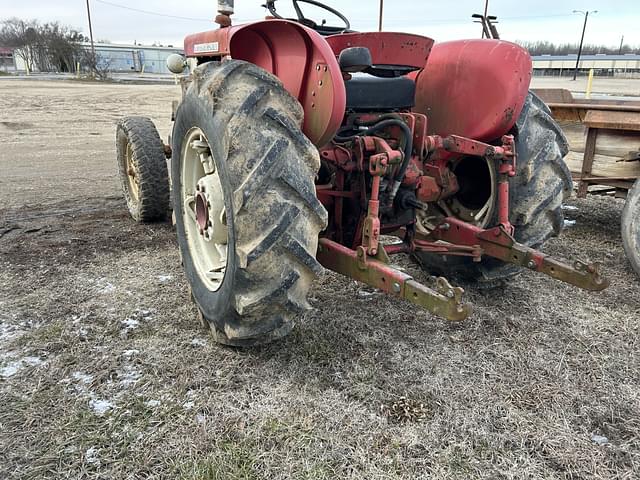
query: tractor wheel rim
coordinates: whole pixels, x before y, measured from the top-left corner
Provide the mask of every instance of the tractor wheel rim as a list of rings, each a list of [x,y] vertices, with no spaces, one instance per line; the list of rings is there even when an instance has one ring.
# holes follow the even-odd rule
[[[497,199],[497,177],[496,168],[493,160],[485,158],[484,161],[487,168],[486,177],[484,179],[489,191],[485,193],[485,200],[481,206],[479,205],[472,207],[466,204],[456,195],[445,201],[439,203],[440,207],[444,210],[447,216],[454,217],[481,228],[487,228],[493,219],[496,207]],[[483,161],[480,159],[474,158],[469,161]]]
[[[427,211],[417,211],[418,218],[417,227],[420,232],[424,234],[430,234],[441,222],[444,217],[451,217],[459,219],[478,227],[483,228],[489,227],[494,216],[497,206],[497,175],[495,166],[490,160],[486,159],[484,161],[487,168],[485,179],[483,177],[485,190],[481,205],[470,206],[460,199],[456,195],[447,199],[439,201]],[[475,158],[470,161],[483,161]]]
[[[227,268],[228,234],[224,202],[224,194],[218,170],[208,140],[200,128],[192,128],[185,136],[182,149],[181,180],[181,197],[183,204],[183,221],[187,243],[195,269],[204,285],[211,291],[217,291],[223,283]]]
[[[125,166],[127,175],[128,185],[128,189],[131,197],[134,202],[137,202],[139,198],[139,177],[135,162],[133,149],[131,148],[131,144],[127,143],[126,150],[126,164]]]

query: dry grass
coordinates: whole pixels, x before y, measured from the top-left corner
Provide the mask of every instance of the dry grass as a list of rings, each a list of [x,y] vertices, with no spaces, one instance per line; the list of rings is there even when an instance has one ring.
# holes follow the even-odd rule
[[[461,324],[447,324],[414,307],[380,295],[359,296],[360,286],[330,272],[317,282],[310,302],[316,309],[304,316],[292,335],[280,343],[243,352],[215,345],[201,330],[188,300],[172,230],[167,226],[138,226],[129,221],[111,176],[92,189],[79,181],[77,190],[55,191],[55,199],[40,206],[14,195],[0,214],[0,370],[7,378],[0,378],[0,479],[79,478],[276,479],[503,478],[631,479],[640,477],[640,389],[638,347],[640,324],[639,282],[624,259],[619,236],[620,201],[593,198],[573,203],[580,210],[567,212],[578,224],[545,250],[563,257],[581,256],[602,262],[613,287],[601,294],[590,294],[527,272],[497,292],[466,288],[476,308],[473,318]],[[15,143],[14,152],[26,138],[0,131],[0,141]],[[410,261],[397,256],[395,261],[423,278]],[[0,165],[11,167],[13,161],[0,151]],[[61,161],[73,163],[73,152],[65,152]],[[35,174],[28,185],[44,188]],[[106,109],[97,95],[90,103]],[[98,131],[111,136],[111,123]],[[113,85],[114,93],[133,87]],[[110,152],[99,163],[114,161]],[[61,148],[52,136],[50,148]],[[38,125],[32,117],[18,120]]]

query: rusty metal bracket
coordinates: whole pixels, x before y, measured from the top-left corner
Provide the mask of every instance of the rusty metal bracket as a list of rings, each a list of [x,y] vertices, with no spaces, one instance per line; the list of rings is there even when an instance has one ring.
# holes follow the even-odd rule
[[[458,287],[452,287],[445,278],[437,278],[435,290],[421,284],[408,275],[387,265],[380,261],[368,256],[364,247],[359,247],[357,251],[352,250],[328,239],[322,238],[319,243],[317,259],[324,267],[422,307],[436,315],[451,321],[461,321],[467,318],[471,313],[471,306],[463,301],[463,289]]]
[[[431,237],[458,245],[478,246],[482,249],[483,254],[511,264],[520,266],[543,273],[551,277],[590,291],[601,291],[607,288],[610,284],[609,280],[602,277],[600,273],[600,265],[596,263],[590,264],[578,261],[574,262],[573,266],[546,255],[539,251],[516,242],[512,235],[501,226],[488,230],[484,230],[454,218],[447,218],[441,226],[432,232]],[[443,228],[444,224],[448,228]]]

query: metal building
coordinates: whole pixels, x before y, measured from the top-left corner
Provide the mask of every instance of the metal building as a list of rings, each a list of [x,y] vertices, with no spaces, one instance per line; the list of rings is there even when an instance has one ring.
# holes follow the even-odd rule
[[[579,71],[583,74],[587,74],[590,69],[594,69],[596,75],[620,76],[633,77],[640,76],[640,55],[634,54],[615,55],[597,54],[595,55],[582,55],[580,60]],[[569,75],[573,73],[576,64],[577,54],[563,56],[547,55],[533,56],[533,67],[535,75]]]
[[[95,48],[98,65],[102,68],[116,73],[129,72],[137,72],[169,74],[170,73],[166,66],[166,58],[173,53],[183,53],[182,48],[104,43],[96,43]],[[9,72],[13,71],[26,72],[26,65],[22,58],[7,50],[6,55],[11,55],[11,61],[4,57],[4,49],[0,49],[0,70],[3,70],[3,62],[7,62]],[[84,43],[83,47],[88,50],[92,47],[88,43]]]
[[[133,72],[158,73],[170,73],[166,66],[166,60],[169,55],[183,52],[182,48],[133,45],[111,44],[95,44],[96,55],[99,65],[108,67],[109,70],[115,72]]]

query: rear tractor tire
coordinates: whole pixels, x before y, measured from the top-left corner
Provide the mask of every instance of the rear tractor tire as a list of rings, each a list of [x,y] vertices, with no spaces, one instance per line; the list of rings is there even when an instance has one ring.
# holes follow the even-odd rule
[[[165,220],[169,209],[170,188],[168,174],[167,162],[162,141],[152,121],[145,117],[127,117],[118,122],[116,134],[117,160],[120,178],[126,203],[131,216],[138,222],[149,222]]]
[[[514,129],[517,155],[517,174],[510,182],[510,221],[515,227],[515,240],[533,248],[539,248],[549,238],[560,234],[564,226],[562,204],[571,194],[573,186],[570,172],[564,161],[569,149],[568,143],[560,127],[554,120],[548,107],[534,93],[530,93]],[[479,263],[473,262],[470,258],[448,257],[432,254],[420,253],[415,256],[424,269],[430,272],[476,282],[487,287],[492,287],[520,272],[519,267],[486,257]],[[478,225],[483,228],[490,228],[497,225],[496,193],[485,197],[491,199],[486,205],[488,211],[485,223]],[[474,178],[491,178],[491,191],[497,192],[497,178],[494,164],[484,176],[479,175]]]
[[[640,180],[637,180],[632,188],[628,193],[621,221],[621,229],[623,244],[627,258],[635,272],[640,276]]]
[[[297,314],[309,308],[307,293],[316,275],[324,271],[316,259],[319,233],[327,226],[327,213],[316,197],[314,180],[320,166],[319,152],[300,130],[304,112],[301,106],[284,88],[278,79],[255,65],[239,61],[229,61],[224,63],[212,62],[201,65],[195,70],[176,114],[173,135],[171,174],[177,235],[184,268],[201,321],[210,328],[218,342],[233,346],[250,346],[278,339],[291,331]]]

